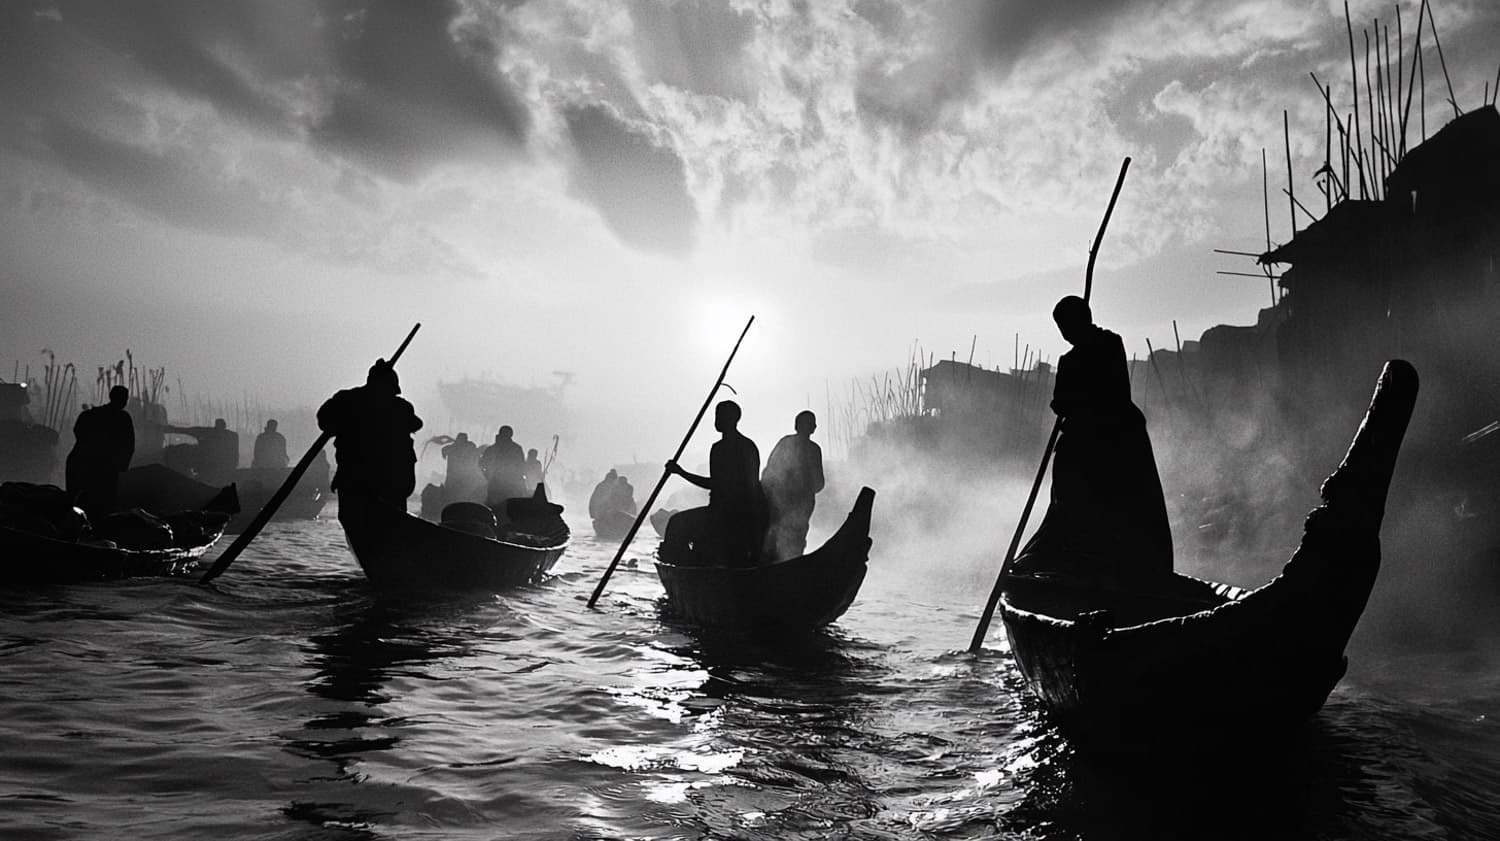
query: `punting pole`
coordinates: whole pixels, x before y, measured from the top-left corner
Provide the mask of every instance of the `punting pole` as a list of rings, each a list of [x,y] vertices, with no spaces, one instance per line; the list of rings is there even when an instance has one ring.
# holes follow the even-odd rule
[[[273,516],[324,447],[333,436],[325,430],[317,439],[293,469],[281,486],[262,508],[245,529],[199,580],[198,584],[206,584],[223,573]],[[389,364],[393,367],[422,325],[417,322],[389,360]]]
[[[970,653],[979,653],[1003,588],[1004,581],[1015,558],[1021,537],[1027,524],[1059,435],[1061,422],[1059,417],[1054,423],[1029,495],[1022,512],[995,583],[968,649]],[[1123,160],[1115,186],[1099,229],[1090,251],[1086,271],[1084,298],[1087,302],[1091,296],[1094,267],[1099,247],[1121,190],[1131,159],[1128,155]]]
[[[638,530],[645,519],[670,475],[664,469],[662,474],[645,503],[640,509],[634,522],[624,538],[619,549],[610,563],[587,603],[587,608],[593,608]],[[747,322],[713,386],[674,455],[672,461],[680,459],[691,438],[724,381],[728,370],[745,336],[756,318],[752,315]]]

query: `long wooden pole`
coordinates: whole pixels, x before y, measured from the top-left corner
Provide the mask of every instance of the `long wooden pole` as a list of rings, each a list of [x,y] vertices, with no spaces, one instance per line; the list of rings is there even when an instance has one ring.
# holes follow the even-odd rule
[[[324,431],[317,439],[293,469],[281,486],[262,508],[226,551],[216,560],[214,564],[199,580],[199,584],[207,584],[224,572],[273,516],[324,447],[332,437],[331,433]],[[414,337],[421,325],[417,322],[389,360],[389,364],[393,367]]]
[[[977,654],[981,648],[1003,589],[1004,582],[1018,551],[1020,540],[1028,521],[1060,433],[1061,419],[1057,418],[1054,423],[1030,491],[998,575],[968,649],[970,653]],[[1086,270],[1084,298],[1087,303],[1091,296],[1093,275],[1098,250],[1122,187],[1131,159],[1128,155],[1123,161],[1112,195],[1090,251]]]
[[[644,505],[640,509],[636,518],[587,603],[587,608],[593,608],[623,556],[671,474],[664,470]],[[752,315],[747,322],[714,384],[674,454],[673,461],[680,459],[698,426],[714,399],[745,336],[756,318]]]

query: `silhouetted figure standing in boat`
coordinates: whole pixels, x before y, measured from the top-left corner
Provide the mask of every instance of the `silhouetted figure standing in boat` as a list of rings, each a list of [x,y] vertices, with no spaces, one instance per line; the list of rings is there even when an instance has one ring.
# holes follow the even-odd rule
[[[224,485],[233,481],[239,458],[239,437],[237,433],[228,429],[226,421],[219,417],[213,427],[185,427],[165,426],[167,432],[189,435],[196,439],[193,463],[200,481],[213,485]]]
[[[513,428],[504,424],[497,432],[493,444],[486,448],[480,459],[480,467],[486,477],[488,486],[487,503],[491,508],[502,507],[507,499],[527,496],[524,475],[525,458],[521,446],[512,440]]]
[[[1055,306],[1053,316],[1062,335],[1073,347],[1058,359],[1052,409],[1061,419],[1061,433],[1056,446],[1050,507],[1033,543],[1045,532],[1073,558],[1084,563],[1079,570],[1128,577],[1172,572],[1172,541],[1161,485],[1143,415],[1130,398],[1129,370],[1120,336],[1093,324],[1091,310],[1082,298],[1068,295]]]
[[[542,479],[543,466],[536,449],[532,448],[527,451],[523,472],[524,476],[524,487],[528,494],[534,493],[535,487]]]
[[[267,420],[263,432],[257,435],[254,445],[251,467],[255,469],[282,469],[287,467],[289,462],[286,439],[278,430],[278,420]]]
[[[446,462],[446,473],[444,483],[444,495],[447,503],[463,501],[484,502],[486,481],[479,467],[480,453],[476,444],[470,440],[465,432],[459,432],[453,441],[442,448],[441,453]]]
[[[815,496],[825,485],[821,449],[810,437],[817,427],[814,412],[802,410],[794,419],[794,433],[781,438],[770,453],[761,480],[769,510],[769,527],[764,545],[769,560],[778,561],[802,555],[805,550],[810,521],[815,505]]]
[[[710,492],[708,506],[677,513],[669,522],[664,540],[670,553],[676,551],[679,558],[688,556],[686,549],[691,546],[691,554],[700,564],[721,560],[731,566],[753,566],[758,560],[766,523],[764,495],[759,482],[760,460],[757,446],[736,428],[742,413],[736,402],[725,400],[716,405],[715,427],[721,434],[720,440],[711,446],[708,477],[685,471],[674,461],[667,461],[665,469]]]
[[[84,410],[79,414],[74,426],[75,443],[67,458],[65,473],[66,490],[77,500],[77,504],[92,518],[97,519],[115,511],[119,475],[128,468],[135,449],[134,424],[126,409],[129,398],[128,388],[116,385],[109,391],[109,403]]]
[[[321,406],[316,415],[320,429],[335,436],[335,455],[337,467],[331,486],[342,498],[356,496],[385,503],[405,510],[406,502],[415,488],[416,454],[412,435],[423,426],[411,404],[399,395],[401,390],[396,372],[384,359],[380,359],[370,368],[365,386],[339,391]]]

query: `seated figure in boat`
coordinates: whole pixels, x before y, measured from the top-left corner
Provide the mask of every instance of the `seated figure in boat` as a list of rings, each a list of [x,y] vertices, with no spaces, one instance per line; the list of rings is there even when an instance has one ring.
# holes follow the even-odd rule
[[[1061,432],[1056,446],[1049,509],[1027,549],[1044,541],[1060,551],[1047,557],[1066,557],[1071,568],[1052,570],[1098,575],[1124,581],[1147,575],[1164,575],[1172,572],[1172,543],[1165,502],[1144,417],[1131,400],[1128,368],[1121,337],[1094,324],[1089,306],[1081,297],[1067,296],[1057,304],[1052,315],[1064,339],[1073,347],[1059,358],[1051,407],[1059,419]],[[1039,572],[1018,567],[1017,572]]]
[[[289,463],[286,440],[283,434],[278,431],[278,421],[274,419],[266,420],[265,428],[255,439],[251,465],[251,469],[282,469],[287,467]]]
[[[406,501],[415,488],[416,454],[412,434],[423,427],[411,404],[400,396],[399,381],[395,370],[380,358],[370,369],[364,386],[339,391],[318,409],[318,428],[335,436],[335,457],[337,469],[330,487],[344,497],[356,495],[405,509]]]
[[[456,502],[484,502],[486,494],[486,480],[479,467],[480,455],[477,445],[469,439],[466,432],[459,432],[452,442],[442,447],[441,454],[447,464],[443,488],[445,501],[450,504]]]
[[[135,448],[134,424],[126,409],[129,398],[128,388],[116,385],[109,390],[109,403],[84,410],[78,415],[73,430],[76,441],[66,460],[66,490],[90,518],[98,519],[116,510],[119,475],[129,467]]]
[[[615,482],[611,496],[611,503],[610,508],[632,515],[638,514],[638,507],[634,495],[634,488],[629,481],[628,477],[624,475],[619,475]]]
[[[616,470],[610,469],[592,491],[588,504],[589,515],[593,519],[598,519],[604,516],[611,510],[614,497],[614,490],[618,475]]]
[[[524,470],[525,459],[521,446],[513,440],[513,429],[508,425],[502,425],[497,432],[494,441],[482,454],[479,462],[480,468],[487,480],[487,504],[492,508],[503,510],[506,500],[528,496],[525,485]]]
[[[777,561],[800,556],[805,550],[810,519],[814,509],[816,495],[825,485],[821,447],[810,439],[816,428],[816,418],[812,411],[802,411],[794,418],[794,433],[781,438],[770,453],[761,479],[769,510],[769,522],[764,551],[768,560]]]
[[[759,481],[760,459],[757,446],[736,429],[742,412],[736,402],[725,400],[716,405],[715,426],[722,436],[710,449],[710,475],[704,476],[686,471],[673,460],[665,464],[666,472],[680,476],[696,486],[710,491],[708,506],[679,512],[669,521],[663,541],[663,554],[676,558],[690,558],[689,563],[737,566],[754,566],[758,561],[766,523],[764,495]]]

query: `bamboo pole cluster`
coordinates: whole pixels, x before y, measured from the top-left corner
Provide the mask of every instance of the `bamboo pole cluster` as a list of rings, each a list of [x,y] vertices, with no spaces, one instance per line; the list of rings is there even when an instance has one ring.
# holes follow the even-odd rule
[[[1406,38],[1400,8],[1396,8],[1396,35],[1393,49],[1390,26],[1376,17],[1368,28],[1361,28],[1362,58],[1356,51],[1355,30],[1346,0],[1345,11],[1352,102],[1347,108],[1334,105],[1331,85],[1323,84],[1314,72],[1310,75],[1325,103],[1325,160],[1314,176],[1325,197],[1325,209],[1349,198],[1383,199],[1385,182],[1407,153],[1415,127],[1421,142],[1427,139],[1424,35],[1430,35],[1447,91],[1446,102],[1457,117],[1463,113],[1454,92],[1430,2],[1421,0],[1410,55],[1403,53]],[[1412,125],[1412,104],[1417,103],[1417,126]],[[1491,104],[1488,83],[1484,102]],[[1293,231],[1297,207],[1293,198]],[[1288,195],[1292,194],[1289,171]],[[1334,132],[1338,137],[1335,151]]]
[[[34,416],[35,421],[55,430],[62,430],[77,412],[72,404],[77,388],[76,368],[72,363],[56,364],[56,354],[50,350],[43,350],[48,362],[43,369],[43,376],[40,383],[33,381],[27,383],[27,388],[38,395],[40,408],[39,416]]]

